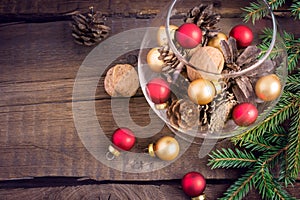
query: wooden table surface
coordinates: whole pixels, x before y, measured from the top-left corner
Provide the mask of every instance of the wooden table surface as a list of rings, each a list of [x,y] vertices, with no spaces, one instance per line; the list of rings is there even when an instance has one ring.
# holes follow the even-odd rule
[[[137,199],[190,199],[181,191],[180,180],[184,174],[190,171],[199,171],[207,178],[207,187],[206,192],[208,199],[218,199],[243,171],[226,169],[211,170],[207,165],[207,156],[199,158],[198,153],[203,141],[199,140],[188,147],[177,160],[160,169],[154,170],[163,162],[156,159],[147,161],[121,159],[113,163],[122,165],[124,169],[135,168],[146,173],[135,173],[119,170],[98,160],[88,149],[76,127],[72,106],[78,106],[88,110],[91,103],[95,105],[96,118],[108,139],[118,126],[114,118],[111,106],[112,99],[105,91],[103,85],[106,70],[116,63],[124,63],[129,62],[128,55],[137,55],[138,51],[132,51],[116,59],[108,65],[99,63],[99,70],[104,71],[97,84],[96,92],[92,95],[81,90],[83,95],[74,97],[73,92],[75,80],[79,70],[87,56],[93,51],[95,47],[85,47],[74,43],[70,30],[71,17],[63,14],[77,10],[86,10],[91,4],[108,16],[106,24],[112,28],[111,37],[127,30],[149,26],[153,18],[168,1],[164,0],[157,1],[127,0],[120,1],[112,0],[89,1],[85,0],[78,1],[66,0],[48,0],[40,1],[34,0],[22,1],[0,0],[0,140],[0,199]],[[130,116],[138,126],[146,126],[151,123],[154,129],[161,127],[161,122],[156,116],[153,123],[149,120],[149,107],[140,88],[136,95],[128,100]],[[222,15],[228,26],[232,26],[240,20],[240,7],[247,5],[247,1],[233,1],[213,1],[217,7],[222,6]],[[138,139],[132,152],[138,153],[144,151],[148,144],[155,141],[163,135],[173,135],[170,130],[165,126],[154,135]],[[285,11],[276,14],[284,16],[278,19],[284,30],[294,33],[296,37],[300,36],[299,22],[285,16]],[[300,199],[300,182],[296,182],[294,187],[287,188],[289,192]],[[228,140],[219,140],[213,149],[231,146]],[[90,131],[91,137],[97,135],[87,119],[84,128]],[[84,77],[82,83],[89,86],[96,77]],[[252,191],[245,199],[261,198],[256,192]],[[113,108],[122,113],[124,108],[115,103]],[[107,143],[102,142],[101,149],[107,149]],[[191,0],[187,7],[189,8],[194,4]]]

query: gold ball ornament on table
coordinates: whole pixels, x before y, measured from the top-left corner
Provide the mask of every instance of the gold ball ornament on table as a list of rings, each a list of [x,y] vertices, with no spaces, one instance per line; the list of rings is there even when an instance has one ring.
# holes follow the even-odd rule
[[[282,88],[280,80],[278,76],[274,74],[270,74],[259,78],[255,85],[255,92],[258,98],[259,97],[261,100],[266,101],[272,101],[276,99],[280,96]]]
[[[170,136],[165,136],[161,138],[154,144],[153,143],[149,144],[148,149],[150,156],[154,157],[156,156],[162,160],[167,161],[171,161],[175,159],[178,155],[180,150],[179,144],[175,138]]]
[[[188,88],[188,95],[191,100],[192,101],[197,104],[202,105],[204,105],[210,103],[214,98],[216,94],[216,90],[214,85],[211,81],[204,79],[200,78],[191,82]]]
[[[222,51],[221,46],[220,44],[221,40],[226,40],[226,42],[228,38],[227,37],[224,33],[220,32],[216,35],[216,36],[212,38],[208,41],[207,46],[211,46],[216,48],[220,50],[221,51]]]
[[[148,52],[147,57],[147,62],[151,70],[154,72],[160,73],[161,72],[164,65],[164,61],[159,59],[160,54],[159,49],[160,48],[156,47],[154,48],[153,48]]]
[[[157,33],[157,42],[159,46],[162,46],[168,44],[168,40],[166,31],[166,27],[164,26],[160,26]],[[178,27],[174,25],[170,25],[169,28],[171,39],[174,39],[175,37],[175,33],[178,28]]]

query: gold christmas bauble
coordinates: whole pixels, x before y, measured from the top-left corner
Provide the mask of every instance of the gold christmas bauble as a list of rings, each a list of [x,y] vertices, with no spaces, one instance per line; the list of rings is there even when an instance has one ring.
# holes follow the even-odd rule
[[[168,41],[166,31],[166,27],[164,26],[160,26],[157,33],[157,41],[159,46],[162,46],[168,44]],[[174,39],[175,37],[175,33],[178,28],[177,26],[173,25],[169,25],[169,28],[171,39]]]
[[[255,92],[257,96],[258,97],[264,101],[271,101],[276,99],[280,96],[282,87],[281,84],[280,80],[278,76],[274,74],[270,74],[259,78],[255,86]]]
[[[222,51],[220,43],[221,40],[226,40],[228,39],[226,35],[224,33],[220,32],[216,35],[216,36],[212,38],[208,41],[207,45],[210,46],[214,47],[220,50],[221,51]]]
[[[216,90],[214,85],[211,81],[204,79],[200,78],[191,82],[188,88],[188,95],[191,100],[192,101],[197,104],[202,105],[204,105],[210,103],[214,98],[216,94]]]
[[[175,159],[178,155],[180,150],[179,144],[176,139],[170,136],[165,136],[161,138],[154,144],[150,144],[149,147],[149,154],[152,156],[156,156],[162,160],[166,161],[170,161]]]
[[[148,52],[147,57],[147,62],[151,70],[155,72],[160,73],[162,69],[163,65],[164,67],[164,62],[158,58],[160,55],[159,50],[158,52],[159,48],[158,47],[154,47],[156,48],[153,48]]]

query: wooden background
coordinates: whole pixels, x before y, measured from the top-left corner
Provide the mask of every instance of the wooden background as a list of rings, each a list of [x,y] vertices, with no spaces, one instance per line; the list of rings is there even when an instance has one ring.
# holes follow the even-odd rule
[[[75,128],[72,110],[72,96],[74,81],[79,68],[86,56],[92,51],[94,47],[85,47],[75,44],[71,35],[70,23],[72,19],[67,14],[76,10],[85,11],[92,5],[107,16],[107,25],[112,28],[112,35],[134,28],[143,27],[150,25],[151,20],[162,8],[169,1],[137,0],[88,0],[0,0],[0,157],[0,199],[190,199],[182,193],[180,186],[180,180],[184,174],[190,171],[200,171],[207,179],[207,186],[206,193],[209,199],[217,199],[236,178],[243,173],[243,170],[211,170],[206,166],[208,157],[198,158],[199,144],[192,144],[180,158],[165,168],[153,172],[136,174],[122,172],[108,167],[97,160],[86,149],[79,137]],[[108,138],[117,127],[113,119],[110,106],[111,99],[105,92],[103,86],[104,74],[99,81],[95,96],[85,96],[74,103],[83,105],[88,102],[95,101],[97,116]],[[149,123],[149,107],[139,88],[137,95],[130,99],[130,115],[138,125],[144,126]],[[212,1],[220,11],[223,17],[230,23],[235,23],[240,20],[241,8],[248,5],[248,1],[225,1]],[[280,12],[276,12],[280,24],[284,30],[294,33],[296,37],[300,37],[299,22],[291,18],[283,7]],[[158,134],[148,138],[138,139],[138,145],[132,150],[137,152],[143,150],[149,143],[153,142],[165,134],[170,134],[170,130],[165,127]],[[300,182],[296,182],[294,187],[287,190],[300,199]],[[130,52],[110,64],[128,62],[128,55],[136,55],[138,52]],[[230,143],[226,140],[219,141],[215,148],[227,147]],[[259,195],[253,190],[245,199],[259,199]],[[187,4],[187,9],[196,4],[191,0]],[[104,68],[109,66],[98,66]]]

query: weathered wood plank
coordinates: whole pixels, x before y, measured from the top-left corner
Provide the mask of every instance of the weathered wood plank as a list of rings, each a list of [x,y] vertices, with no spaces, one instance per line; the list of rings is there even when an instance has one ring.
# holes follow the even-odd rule
[[[161,182],[147,182],[147,184],[141,183],[129,184],[131,183],[123,184],[118,183],[114,184],[99,184],[85,185],[83,184],[71,186],[49,187],[25,188],[17,187],[14,189],[6,188],[8,189],[0,189],[0,195],[1,199],[11,200],[28,199],[49,199],[53,200],[64,199],[80,200],[85,199],[113,199],[144,199],[177,200],[186,200],[191,199],[183,193],[180,184],[180,180],[174,180],[174,181],[161,184]],[[222,180],[221,184],[217,182],[213,183],[208,183],[205,191],[207,198],[213,200],[222,197],[223,192],[229,187],[229,183],[225,183]],[[288,187],[287,191],[292,195],[298,199],[300,198],[300,192],[296,189],[300,187],[300,183],[296,183],[294,187]],[[261,198],[257,191],[253,190],[244,198],[244,200],[261,199]],[[55,182],[55,179],[50,180]],[[41,185],[37,182],[37,184]]]
[[[140,1],[142,0],[125,0],[121,1],[115,0],[106,0],[96,1],[82,0],[78,1],[68,0],[42,0],[44,1],[36,0],[19,1],[5,0],[0,0],[0,14],[31,15],[39,15],[48,14],[57,15],[67,13],[76,10],[86,11],[90,6],[94,6],[96,10],[99,10],[106,14],[111,15],[119,15],[123,16],[138,15],[138,16],[147,15],[145,16],[156,14],[171,2],[167,0],[152,1],[150,0]],[[227,0],[223,1],[215,0],[206,0],[201,2],[210,3],[214,3],[218,8],[222,8],[222,13],[225,14],[237,15],[241,12],[240,8],[248,5],[248,1],[231,1]],[[187,0],[183,7],[184,10],[188,9],[195,5],[195,1],[191,0]]]
[[[29,23],[12,25],[8,26],[0,27],[0,41],[1,45],[0,50],[1,56],[0,60],[1,64],[0,82],[5,82],[10,81],[15,82],[41,80],[53,80],[67,78],[74,78],[81,63],[87,55],[93,48],[84,47],[74,43],[71,36],[70,21],[61,21],[63,22],[39,23]],[[110,18],[108,24],[112,29],[111,36],[126,30],[141,27],[145,27],[151,25],[150,20],[129,18]],[[284,30],[291,32],[298,36],[300,35],[300,30],[294,27],[298,27],[300,22],[292,19],[279,19],[279,22]],[[225,18],[223,19],[225,26],[230,27],[240,22],[240,19],[234,18]],[[256,25],[257,29],[259,30],[263,29],[264,24],[262,23]],[[38,77],[47,77],[48,79],[42,79]],[[10,75],[14,73],[14,77]]]
[[[94,126],[87,121],[92,121],[92,116],[89,116],[92,109],[89,102],[76,102],[84,109],[87,122],[81,129],[88,130],[92,141],[84,146],[78,134],[83,134],[77,132],[75,128],[71,103],[54,103],[34,105],[6,107],[0,107],[0,175],[1,179],[9,179],[26,177],[53,176],[69,176],[88,177],[100,180],[114,179],[115,180],[146,179],[150,178],[154,180],[161,179],[175,179],[183,175],[186,171],[190,171],[194,170],[201,171],[209,178],[233,178],[237,176],[237,171],[227,174],[228,170],[218,170],[212,171],[206,166],[207,158],[199,159],[198,154],[200,145],[195,144],[183,152],[184,155],[171,165],[156,172],[136,174],[125,173],[108,167],[97,160],[85,148],[98,148],[104,156],[109,143],[106,141],[98,141]],[[95,103],[97,117],[103,132],[109,141],[111,133],[118,127],[116,123],[128,123],[127,118],[123,118],[116,121],[113,116],[111,111],[110,100],[100,100]],[[157,118],[151,122],[151,130],[159,132],[137,132],[138,142],[133,152],[144,152],[148,144],[155,141],[163,135],[171,133]],[[133,121],[140,126],[146,126],[150,122],[148,114],[149,108],[143,97],[132,99],[129,106],[130,113]],[[158,160],[141,159],[141,165],[136,169],[143,171],[143,166],[161,164]],[[124,161],[122,156],[119,161],[124,165],[124,169],[134,169],[136,163],[127,163],[128,159],[125,154]],[[124,108],[121,104],[116,104],[114,110],[117,113],[125,113]],[[220,143],[218,147],[226,146],[228,143]],[[140,162],[138,156],[137,160],[133,162]],[[178,169],[186,169],[179,172]]]

